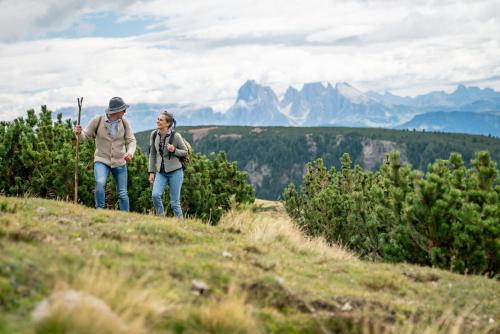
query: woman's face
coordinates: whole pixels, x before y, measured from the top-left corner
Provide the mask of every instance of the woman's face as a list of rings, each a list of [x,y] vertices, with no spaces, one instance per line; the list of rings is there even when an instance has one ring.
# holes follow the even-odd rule
[[[161,114],[161,115],[158,116],[156,124],[158,129],[166,129],[170,127],[170,122],[166,115]]]

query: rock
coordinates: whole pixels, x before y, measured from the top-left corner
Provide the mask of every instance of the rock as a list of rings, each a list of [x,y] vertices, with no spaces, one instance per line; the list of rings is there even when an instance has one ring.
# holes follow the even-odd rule
[[[202,282],[204,281],[197,280],[193,279],[195,280],[192,280],[192,285],[191,290],[192,288],[193,292],[200,295],[204,293],[209,289],[206,283]]]
[[[352,310],[353,308],[349,302],[347,302],[342,306],[341,310],[344,312],[348,312]]]
[[[96,323],[98,318],[121,332],[127,330],[127,326],[113,310],[102,300],[94,296],[84,292],[73,290],[66,290],[64,291],[56,292],[38,304],[32,313],[32,318],[37,325],[54,317],[60,321],[64,321],[68,323],[72,323],[72,317],[76,316],[80,313],[83,312],[89,315],[89,320],[95,319]],[[87,327],[91,328],[95,324],[90,321]]]
[[[246,252],[258,254],[262,254],[262,251],[258,248],[256,246],[250,245],[252,246],[247,246],[243,248]]]
[[[45,242],[50,243],[55,241],[56,239],[55,237],[51,235],[47,235],[43,240]]]
[[[46,214],[48,210],[44,207],[38,207],[36,210],[36,211],[38,215],[42,215]]]
[[[58,219],[58,223],[61,224],[68,224],[72,222],[70,219],[63,217],[62,217]]]

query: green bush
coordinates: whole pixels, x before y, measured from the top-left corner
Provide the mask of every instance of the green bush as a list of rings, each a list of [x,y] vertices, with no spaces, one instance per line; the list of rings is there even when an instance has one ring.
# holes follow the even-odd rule
[[[63,122],[61,114],[57,116],[57,121],[53,121],[51,112],[43,105],[40,115],[36,115],[34,110],[28,110],[26,119],[21,117],[11,122],[0,122],[0,193],[13,196],[27,195],[58,199],[72,200],[74,195],[75,151],[75,137],[72,131],[73,125],[69,119]],[[235,162],[227,162],[226,155],[222,152],[208,157],[196,153],[185,172],[181,198],[183,210],[187,215],[198,217],[214,224],[218,222],[222,214],[229,209],[231,197],[237,203],[253,202],[255,198],[254,192],[248,182],[246,173],[238,170]],[[152,212],[151,187],[148,181],[147,164],[147,156],[138,148],[133,159],[127,164],[129,179],[128,187],[131,210],[137,212]],[[80,156],[78,168],[78,186],[79,202],[90,207],[94,206],[94,192],[93,161],[95,146],[92,140],[80,144]],[[106,191],[108,208],[113,209],[118,207],[113,181],[110,176]],[[163,198],[168,205],[168,190]]]
[[[325,237],[328,242],[342,244],[357,252],[361,257],[396,262],[407,262],[444,268],[463,273],[487,274],[494,277],[500,271],[500,180],[498,171],[488,152],[482,151],[476,153],[470,169],[466,169],[460,154],[452,153],[448,160],[439,160],[429,165],[426,174],[400,163],[400,154],[395,151],[387,155],[379,170],[374,173],[364,171],[358,166],[352,169],[350,157],[346,154],[341,157],[341,171],[326,169],[321,158],[307,165],[307,171],[299,191],[291,183],[283,195],[286,210],[302,230],[308,235]]]

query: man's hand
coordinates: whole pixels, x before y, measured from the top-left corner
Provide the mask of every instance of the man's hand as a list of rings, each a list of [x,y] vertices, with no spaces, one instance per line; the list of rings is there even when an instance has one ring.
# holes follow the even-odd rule
[[[81,125],[76,125],[73,130],[74,133],[78,135],[81,133],[82,129]]]
[[[126,162],[127,160],[127,162],[131,160],[132,158],[132,154],[131,154],[127,152],[123,157]]]
[[[152,185],[154,183],[155,177],[155,173],[150,173],[149,176],[149,181]]]

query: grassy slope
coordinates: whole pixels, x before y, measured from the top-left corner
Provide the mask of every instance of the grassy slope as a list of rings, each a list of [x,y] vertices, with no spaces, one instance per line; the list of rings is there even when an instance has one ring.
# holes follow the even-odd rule
[[[500,284],[494,280],[476,276],[463,276],[444,271],[401,264],[395,265],[363,262],[341,249],[328,247],[320,240],[306,240],[292,225],[278,203],[258,201],[253,207],[242,210],[234,210],[225,217],[219,226],[209,226],[194,220],[184,221],[111,211],[99,211],[67,203],[37,199],[0,198],[0,333],[33,333],[36,327],[29,314],[38,302],[55,291],[70,289],[85,291],[105,301],[128,326],[130,332],[211,332],[215,333],[252,332],[359,332],[363,329],[373,332],[418,333],[430,328],[430,332],[453,332],[456,327],[468,332],[497,332],[500,319]],[[98,323],[96,317],[84,312],[62,315],[73,318],[68,324],[83,327]],[[192,290],[192,279],[202,280],[209,286],[208,292],[196,295]],[[65,320],[58,319],[54,328],[60,328]],[[80,333],[92,333],[92,329],[82,329]]]

